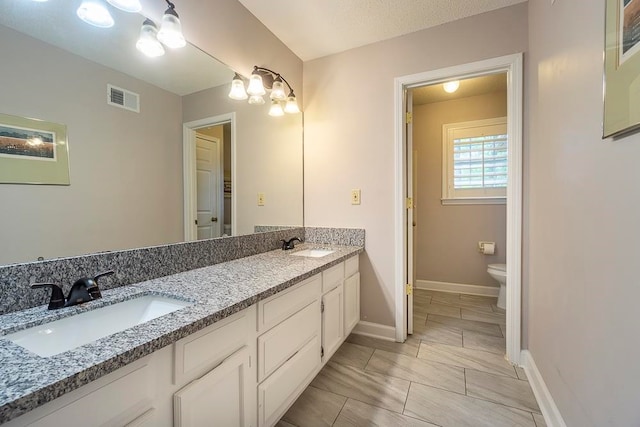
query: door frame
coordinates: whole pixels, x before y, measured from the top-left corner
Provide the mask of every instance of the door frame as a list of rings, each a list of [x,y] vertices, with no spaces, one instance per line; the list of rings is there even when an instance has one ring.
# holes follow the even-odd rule
[[[403,131],[405,127],[405,115],[404,94],[407,89],[424,85],[441,83],[454,79],[463,79],[503,72],[507,72],[507,129],[509,141],[508,150],[507,217],[507,241],[506,256],[507,260],[506,337],[506,355],[510,363],[520,364],[521,342],[522,243],[522,177],[523,57],[520,53],[499,57],[400,77],[394,78],[395,144],[395,184],[394,232],[396,237],[394,251],[395,269],[394,273],[396,312],[395,321],[396,341],[403,342],[407,337],[407,302],[405,286],[407,282],[407,214],[405,197],[407,186],[406,143]]]
[[[194,219],[197,213],[196,200],[197,200],[196,175],[196,130],[200,128],[230,123],[231,129],[231,163],[232,167],[231,176],[232,183],[236,181],[236,169],[235,165],[236,153],[236,135],[235,122],[236,124],[235,112],[209,117],[184,123],[183,124],[183,219],[184,241],[193,241],[197,240],[197,230],[195,226]],[[232,213],[231,212],[232,235],[236,234],[237,221],[236,220],[236,194],[232,191],[231,199]],[[224,219],[224,214],[220,216]],[[224,164],[223,158],[221,163]],[[223,154],[225,150],[221,150]]]

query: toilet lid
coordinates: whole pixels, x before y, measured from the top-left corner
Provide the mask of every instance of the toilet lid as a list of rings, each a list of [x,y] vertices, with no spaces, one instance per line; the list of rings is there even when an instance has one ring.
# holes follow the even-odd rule
[[[489,263],[488,268],[500,271],[506,272],[506,264],[490,264]]]

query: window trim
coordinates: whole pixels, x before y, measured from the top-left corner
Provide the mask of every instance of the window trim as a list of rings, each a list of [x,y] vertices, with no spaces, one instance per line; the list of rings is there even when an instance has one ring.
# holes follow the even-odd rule
[[[504,195],[468,196],[456,196],[452,187],[453,169],[453,144],[449,137],[450,131],[486,126],[505,125],[505,134],[508,134],[507,117],[498,117],[495,118],[443,124],[442,129],[442,186],[441,201],[442,205],[464,205],[477,204],[481,205],[492,204],[506,204],[506,198],[507,186],[504,187]]]

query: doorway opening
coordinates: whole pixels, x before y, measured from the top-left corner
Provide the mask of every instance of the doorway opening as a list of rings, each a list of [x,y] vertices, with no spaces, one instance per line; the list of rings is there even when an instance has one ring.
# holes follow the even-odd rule
[[[236,200],[231,189],[235,178],[235,114],[231,113],[190,122],[183,124],[183,160],[184,182],[184,229],[185,241],[189,241],[235,235],[236,231]]]
[[[521,281],[522,165],[522,54],[518,54],[402,77],[395,79],[396,142],[396,200],[395,217],[396,245],[395,249],[396,311],[396,340],[401,342],[405,340],[412,327],[413,287],[415,283],[414,244],[414,215],[418,209],[413,208],[415,191],[412,169],[417,164],[413,158],[413,148],[411,119],[413,102],[412,97],[416,88],[437,85],[442,91],[442,84],[454,80],[486,78],[497,75],[506,75],[506,108],[507,164],[506,183],[506,192],[501,196],[491,189],[485,191],[485,200],[491,199],[495,202],[506,197],[506,248],[505,255],[507,267],[506,294],[506,352],[508,360],[515,364],[519,364],[521,347],[520,325],[521,317]],[[452,199],[468,199],[474,197],[464,191],[452,195],[448,190],[462,190],[459,185],[447,187],[447,173],[442,173],[442,204],[461,203]],[[472,126],[466,121],[458,122],[459,134],[441,127],[440,133],[446,138],[445,132],[452,132],[463,140],[466,134],[464,129]],[[441,162],[446,170],[445,147],[443,142],[443,156],[433,161]],[[485,179],[490,179],[496,170],[487,169]],[[451,181],[460,174],[460,169],[451,175]],[[474,123],[474,127],[494,124]],[[420,154],[421,161],[426,160]],[[449,161],[449,168],[453,167]]]

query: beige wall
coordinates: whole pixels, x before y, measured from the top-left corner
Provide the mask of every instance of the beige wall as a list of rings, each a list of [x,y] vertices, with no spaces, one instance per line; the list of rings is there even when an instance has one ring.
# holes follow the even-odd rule
[[[14,262],[34,261],[40,256],[48,258],[182,241],[182,158],[181,97],[0,26],[2,57],[12,59],[3,62],[0,74],[0,113],[41,119],[67,125],[70,166],[70,186],[0,184],[0,265]],[[137,113],[106,105],[107,82],[140,94],[141,112]]]
[[[528,119],[530,123],[526,154],[528,174],[528,285],[525,300],[528,307],[528,347],[565,421],[568,426],[640,426],[638,383],[640,376],[637,307],[640,296],[638,276],[640,202],[638,198],[640,135],[636,134],[617,140],[602,140],[602,58],[604,34],[604,2],[587,2],[580,0],[529,1],[531,55],[528,60],[530,102]]]
[[[487,274],[487,263],[505,263],[506,243],[506,205],[442,205],[442,126],[445,124],[507,116],[506,91],[447,101],[413,106],[413,144],[418,156],[417,179],[416,210],[415,208],[417,247],[415,257],[416,279],[423,280],[478,285],[497,286],[497,282]],[[477,241],[496,241],[496,255],[485,255],[478,252]]]
[[[386,325],[394,325],[394,241],[401,237],[394,234],[394,77],[525,51],[527,47],[527,5],[525,3],[403,36],[304,63],[305,99],[305,225],[361,227],[366,229],[366,253],[361,259],[362,288],[361,305],[361,319]],[[362,189],[362,205],[350,205],[350,189]]]

